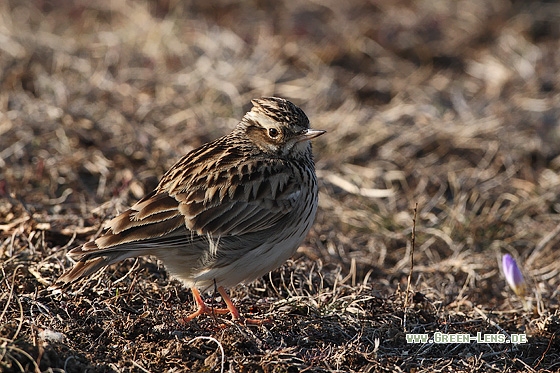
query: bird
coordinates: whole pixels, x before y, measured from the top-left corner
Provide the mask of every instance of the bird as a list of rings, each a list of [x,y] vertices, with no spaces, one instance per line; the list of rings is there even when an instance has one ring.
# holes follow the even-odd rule
[[[198,309],[183,320],[187,322],[203,314],[231,314],[233,321],[245,321],[225,290],[242,283],[250,283],[282,265],[294,254],[309,232],[315,219],[318,205],[318,187],[312,151],[311,140],[324,134],[324,130],[311,129],[309,120],[303,110],[286,99],[275,97],[263,97],[251,101],[253,105],[231,132],[187,153],[165,173],[154,190],[108,222],[103,233],[98,237],[69,251],[68,256],[76,260],[75,266],[62,275],[51,288],[61,289],[83,277],[87,277],[114,263],[140,256],[154,256],[162,261],[167,271],[192,291]],[[204,302],[201,293],[216,289],[227,306],[223,309],[214,309]]]

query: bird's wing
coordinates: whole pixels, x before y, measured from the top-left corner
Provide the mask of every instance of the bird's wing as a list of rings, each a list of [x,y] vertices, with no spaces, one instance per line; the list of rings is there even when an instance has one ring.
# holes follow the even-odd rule
[[[138,252],[158,248],[192,245],[194,250],[205,245],[208,236],[215,237],[253,233],[269,228],[292,211],[302,191],[300,181],[287,163],[281,159],[257,159],[236,154],[236,148],[215,142],[189,153],[166,173],[155,190],[143,198],[129,209],[108,222],[106,232],[97,239],[71,251],[71,255],[78,258],[116,251],[132,250],[129,256],[144,255]]]
[[[182,240],[182,245],[185,245],[186,231],[184,221],[178,210],[177,201],[172,197],[152,192],[130,208],[106,223],[107,230],[98,238],[72,250],[68,253],[74,258],[93,257],[101,255],[107,255],[114,252],[117,257],[130,250],[127,257],[145,255],[140,251],[147,251],[165,245],[171,247],[174,243],[178,246],[177,240]],[[143,202],[150,201],[148,209],[144,211],[137,206]],[[142,218],[138,218],[139,213],[143,214]]]
[[[193,165],[199,169],[189,170],[187,166],[179,168],[179,173],[170,173],[163,178],[157,191],[172,196],[178,203],[178,211],[183,217],[187,228],[200,235],[210,234],[214,236],[240,235],[268,229],[292,211],[302,193],[301,182],[291,165],[281,159],[257,159],[233,154],[236,150],[232,149],[223,151],[220,157],[213,157],[213,162],[207,162],[204,170],[200,164]],[[144,201],[140,206],[143,210],[150,209],[151,201]],[[139,216],[144,217],[140,211]]]

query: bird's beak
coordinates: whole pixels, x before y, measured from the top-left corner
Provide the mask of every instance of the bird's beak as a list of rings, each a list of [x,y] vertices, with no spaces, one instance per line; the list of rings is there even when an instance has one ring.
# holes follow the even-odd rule
[[[306,141],[310,140],[319,136],[327,132],[324,130],[318,130],[308,129],[297,137],[297,142]]]

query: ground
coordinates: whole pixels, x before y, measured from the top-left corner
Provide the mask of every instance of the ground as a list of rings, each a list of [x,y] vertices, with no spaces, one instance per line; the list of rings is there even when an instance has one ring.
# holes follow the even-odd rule
[[[154,1],[8,0],[0,3],[0,370],[4,372],[299,372],[499,372],[560,370],[560,108],[560,4],[547,1],[465,0],[449,1],[220,1],[208,2],[165,0]],[[315,128],[329,131],[313,143],[320,188],[319,212],[314,227],[296,255],[282,267],[252,284],[231,288],[231,295],[245,317],[270,320],[260,326],[236,324],[226,316],[204,316],[186,324],[179,321],[195,308],[190,294],[154,257],[125,261],[57,293],[47,289],[73,263],[66,252],[101,233],[104,222],[152,190],[166,169],[188,151],[231,130],[256,97],[283,96],[303,108]],[[424,333],[433,338],[435,332],[450,334],[525,336],[527,343],[406,343],[409,333]],[[506,284],[500,260],[507,252],[517,260],[526,280],[526,295],[519,298]]]

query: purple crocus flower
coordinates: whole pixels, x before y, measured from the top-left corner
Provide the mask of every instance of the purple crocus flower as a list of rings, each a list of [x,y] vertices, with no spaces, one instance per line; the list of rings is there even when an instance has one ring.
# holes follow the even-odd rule
[[[507,282],[514,292],[519,296],[523,296],[525,292],[525,282],[522,274],[514,258],[509,254],[505,254],[502,259],[503,271]]]

